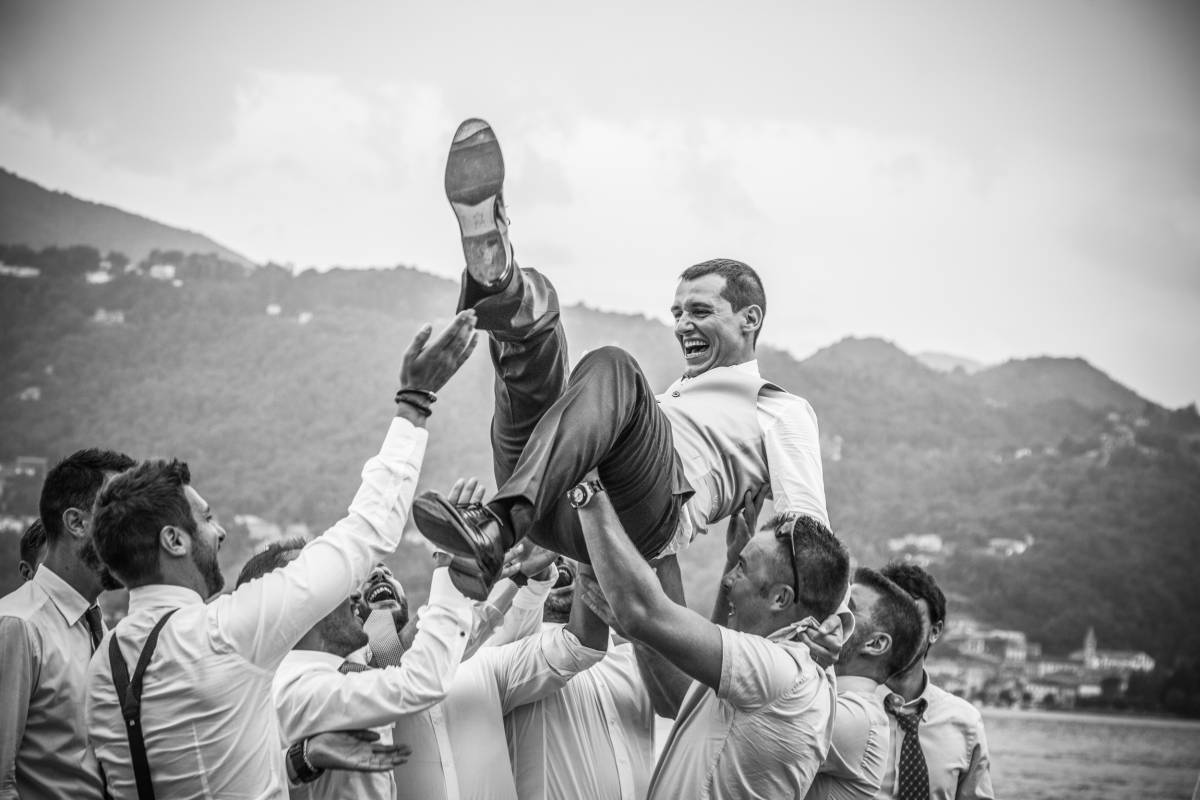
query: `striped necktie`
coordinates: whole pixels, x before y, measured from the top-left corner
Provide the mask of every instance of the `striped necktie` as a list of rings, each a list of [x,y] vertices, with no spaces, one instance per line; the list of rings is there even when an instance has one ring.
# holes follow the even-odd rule
[[[339,672],[346,674],[354,672],[362,672],[368,670],[369,667],[360,663],[345,661],[339,666]]]
[[[898,766],[898,800],[930,800],[930,790],[928,769],[925,757],[920,744],[918,729],[928,702],[923,697],[907,709],[895,703],[887,704],[887,710],[892,713],[904,734],[901,746]]]

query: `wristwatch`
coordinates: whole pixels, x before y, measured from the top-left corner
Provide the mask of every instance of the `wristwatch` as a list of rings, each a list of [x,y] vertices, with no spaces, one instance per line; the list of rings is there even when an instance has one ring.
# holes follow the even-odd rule
[[[582,481],[567,492],[567,499],[569,503],[573,508],[578,509],[586,506],[597,493],[604,491],[604,487],[598,479]]]

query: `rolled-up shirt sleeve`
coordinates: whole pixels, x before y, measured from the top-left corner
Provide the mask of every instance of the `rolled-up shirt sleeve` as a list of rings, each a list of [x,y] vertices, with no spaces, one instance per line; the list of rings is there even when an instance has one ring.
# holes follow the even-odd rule
[[[0,617],[0,675],[3,681],[4,698],[0,705],[0,799],[13,800],[19,797],[16,776],[17,757],[23,741],[30,698],[35,680],[35,662],[37,651],[29,627],[24,620],[14,617]]]
[[[818,425],[815,412],[807,401],[793,395],[772,393],[765,389],[759,400],[760,411],[759,420],[764,432],[764,443],[775,512],[812,516],[828,528],[830,523],[826,504]]]
[[[305,546],[298,557],[289,564],[212,601],[209,613],[209,635],[215,650],[241,653],[250,663],[272,670],[304,633],[349,596],[373,565],[395,550],[401,538],[410,511],[427,439],[427,432],[398,417],[393,420],[378,455],[368,460],[362,471],[362,482],[350,506],[347,516]]]

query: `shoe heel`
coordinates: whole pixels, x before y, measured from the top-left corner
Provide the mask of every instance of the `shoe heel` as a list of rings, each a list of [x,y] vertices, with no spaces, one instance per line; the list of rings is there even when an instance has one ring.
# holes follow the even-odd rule
[[[449,568],[449,575],[452,583],[465,597],[477,601],[486,600],[490,593],[491,585],[480,575],[461,571],[452,564]]]

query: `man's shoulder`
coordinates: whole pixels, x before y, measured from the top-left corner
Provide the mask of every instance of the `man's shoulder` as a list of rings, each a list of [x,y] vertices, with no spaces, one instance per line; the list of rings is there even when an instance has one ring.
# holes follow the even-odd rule
[[[0,598],[0,619],[5,618],[19,620],[27,626],[36,627],[47,604],[53,605],[48,594],[41,590],[31,581],[27,581],[16,589]]]
[[[982,715],[978,708],[970,702],[935,685],[930,683],[923,695],[929,704],[927,713],[932,712],[938,717],[943,717],[977,727],[982,724]]]

